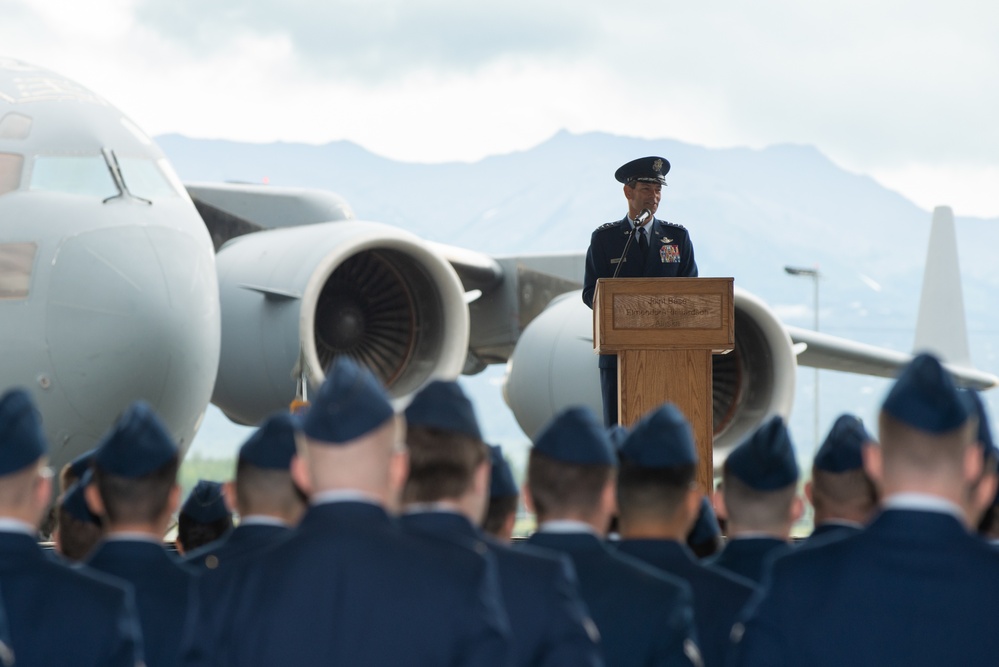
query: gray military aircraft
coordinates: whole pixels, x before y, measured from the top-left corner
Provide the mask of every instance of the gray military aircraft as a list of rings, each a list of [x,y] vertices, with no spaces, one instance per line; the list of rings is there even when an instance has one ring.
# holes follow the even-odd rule
[[[347,203],[331,192],[239,184],[181,184],[156,144],[109,102],[58,74],[14,60],[0,58],[0,387],[26,386],[38,403],[57,467],[92,446],[129,402],[142,397],[157,410],[184,450],[190,444],[210,400],[238,424],[255,424],[320,384],[333,357],[348,353],[369,367],[400,400],[433,378],[478,372],[493,363],[508,363],[505,399],[528,435],[559,409],[582,402],[599,411],[600,401],[590,313],[579,297],[584,258],[579,253],[497,257],[425,241],[397,227],[356,219]],[[911,355],[783,325],[763,301],[737,288],[735,302],[736,351],[714,360],[715,449],[721,453],[771,414],[791,412],[796,364],[890,377]],[[993,387],[999,379],[963,364],[950,367],[962,384],[978,388]]]

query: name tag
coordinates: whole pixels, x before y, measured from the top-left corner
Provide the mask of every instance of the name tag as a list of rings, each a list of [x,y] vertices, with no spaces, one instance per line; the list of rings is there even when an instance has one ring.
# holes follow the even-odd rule
[[[622,259],[618,258],[619,259],[612,259],[610,260],[610,264],[617,264],[623,261],[623,262],[627,262],[627,258]]]

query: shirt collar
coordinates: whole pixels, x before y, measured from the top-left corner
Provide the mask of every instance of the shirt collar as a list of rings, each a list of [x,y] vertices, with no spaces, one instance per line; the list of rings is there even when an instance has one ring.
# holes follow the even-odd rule
[[[562,534],[573,533],[588,533],[596,536],[596,532],[593,527],[586,523],[581,521],[569,520],[552,520],[541,523],[537,532]]]
[[[377,497],[369,493],[363,491],[352,489],[335,489],[317,493],[313,495],[310,501],[311,505],[317,505],[338,502],[363,502],[381,506],[382,504]]]
[[[907,492],[909,493],[898,493],[885,498],[882,504],[884,509],[899,509],[934,512],[948,514],[953,516],[963,523],[967,520],[965,514],[958,505],[941,497],[928,494]]]
[[[34,537],[38,535],[36,528],[26,522],[16,519],[3,516],[0,520],[0,532],[13,533],[23,533]]]

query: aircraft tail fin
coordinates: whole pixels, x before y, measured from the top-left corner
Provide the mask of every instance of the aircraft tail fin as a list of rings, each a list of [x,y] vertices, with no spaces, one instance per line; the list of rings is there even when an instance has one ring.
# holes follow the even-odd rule
[[[931,351],[953,365],[971,366],[970,356],[953,212],[950,207],[940,206],[934,209],[913,348],[915,352]]]

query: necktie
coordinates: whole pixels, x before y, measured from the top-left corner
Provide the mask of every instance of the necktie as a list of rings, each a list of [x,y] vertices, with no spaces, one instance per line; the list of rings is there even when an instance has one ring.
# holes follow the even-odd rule
[[[648,245],[648,241],[646,237],[646,231],[644,227],[638,228],[638,242],[639,248],[643,257],[647,256]]]

